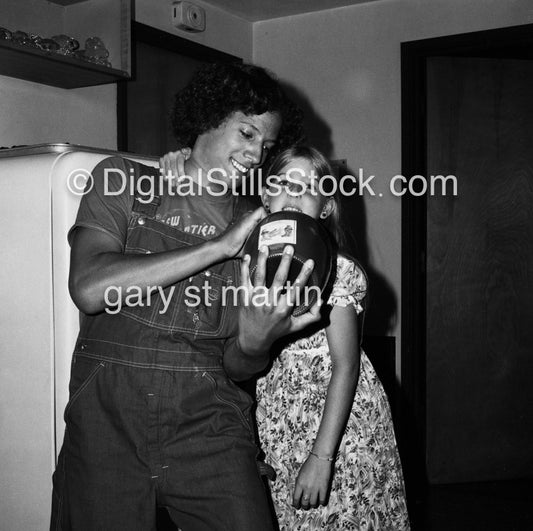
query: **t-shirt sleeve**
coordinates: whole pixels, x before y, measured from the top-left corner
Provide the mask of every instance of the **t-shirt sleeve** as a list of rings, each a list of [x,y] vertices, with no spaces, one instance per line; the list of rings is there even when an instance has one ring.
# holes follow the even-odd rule
[[[132,177],[130,170],[130,161],[117,157],[109,157],[97,164],[91,173],[92,178],[89,178],[85,192],[81,200],[75,223],[68,233],[68,240],[71,245],[74,232],[79,227],[84,227],[105,232],[119,242],[123,251],[125,246],[128,225],[134,198],[131,194],[130,181]]]
[[[353,261],[343,256],[339,255],[337,259],[336,277],[328,303],[334,305],[345,307],[353,305],[358,315],[364,310],[363,303],[367,293],[367,279],[365,274],[361,267]]]

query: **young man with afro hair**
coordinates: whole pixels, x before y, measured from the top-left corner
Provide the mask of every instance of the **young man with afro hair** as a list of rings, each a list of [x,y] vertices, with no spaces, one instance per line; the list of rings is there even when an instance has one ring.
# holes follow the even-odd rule
[[[82,199],[76,221],[68,236],[71,246],[70,293],[81,312],[80,330],[73,356],[65,437],[54,478],[52,530],[156,530],[156,507],[165,507],[174,523],[183,531],[270,531],[273,527],[263,483],[256,464],[257,451],[250,411],[253,400],[233,382],[247,379],[267,366],[271,344],[280,337],[299,330],[318,319],[318,307],[295,319],[288,295],[273,291],[285,282],[293,253],[287,248],[269,295],[269,304],[233,304],[223,298],[224,289],[241,286],[251,290],[263,287],[267,253],[261,251],[254,289],[249,276],[248,261],[239,259],[246,237],[266,213],[260,208],[250,211],[246,201],[226,189],[230,182],[241,181],[272,152],[298,141],[302,131],[300,114],[271,74],[254,65],[216,64],[202,68],[188,85],[176,95],[172,121],[178,147],[192,147],[184,166],[191,183],[186,194],[160,186],[161,178],[154,169],[118,156],[105,159],[93,171],[94,186]],[[304,286],[314,264],[306,263],[299,278]],[[133,179],[134,186],[121,190],[124,176]],[[204,177],[211,172],[217,178],[210,182]]]

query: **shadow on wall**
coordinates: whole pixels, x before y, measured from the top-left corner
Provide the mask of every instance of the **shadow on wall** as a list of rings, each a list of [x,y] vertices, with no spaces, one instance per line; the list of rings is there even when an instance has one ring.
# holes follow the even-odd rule
[[[377,336],[388,336],[392,331],[396,323],[398,303],[397,298],[391,285],[383,275],[372,266],[370,259],[367,232],[367,219],[364,198],[355,193],[352,197],[343,197],[341,204],[342,222],[347,238],[346,252],[351,255],[359,261],[367,273],[369,282],[369,295],[365,320],[365,334]],[[304,114],[304,125],[307,137],[307,142],[317,148],[329,158],[333,158],[333,146],[331,136],[331,128],[316,112],[313,106],[305,94],[295,87],[285,83],[284,88],[289,96],[302,110]],[[352,168],[346,168],[347,174],[357,175]],[[352,144],[357,145],[357,138]]]
[[[370,259],[365,203],[363,198],[357,194],[351,197],[344,197],[342,201],[342,217],[348,240],[347,247],[350,254],[359,260],[367,273],[369,286],[364,329],[365,335],[382,336],[390,335],[396,323],[398,304],[397,297],[389,281],[377,270],[373,266]],[[346,174],[357,175],[348,166]]]
[[[331,138],[331,127],[317,114],[307,96],[294,86],[286,83],[282,83],[284,89],[289,97],[299,106],[303,113],[304,119],[304,128],[306,135],[306,142],[315,147],[323,153],[326,157],[331,158],[333,151],[333,146]]]

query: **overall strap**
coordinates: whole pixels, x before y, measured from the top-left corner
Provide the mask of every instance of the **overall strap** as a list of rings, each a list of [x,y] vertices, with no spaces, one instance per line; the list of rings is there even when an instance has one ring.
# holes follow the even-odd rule
[[[160,181],[159,168],[152,168],[148,166],[140,165],[140,168],[148,168],[154,172],[135,176],[135,193],[134,202],[132,210],[137,213],[151,218],[155,217],[157,210],[161,204],[160,187],[161,182]],[[156,175],[152,174],[157,171]]]

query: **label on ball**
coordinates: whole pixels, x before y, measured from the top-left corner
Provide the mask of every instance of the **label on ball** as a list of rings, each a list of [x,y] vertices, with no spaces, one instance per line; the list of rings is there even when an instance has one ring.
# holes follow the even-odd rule
[[[258,240],[258,249],[264,245],[269,246],[279,244],[289,244],[293,245],[296,244],[296,234],[297,224],[296,220],[280,220],[267,223],[263,226],[261,228]]]

